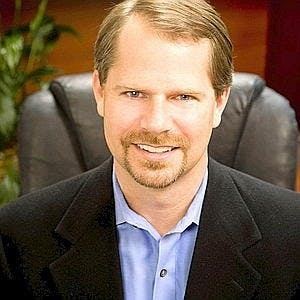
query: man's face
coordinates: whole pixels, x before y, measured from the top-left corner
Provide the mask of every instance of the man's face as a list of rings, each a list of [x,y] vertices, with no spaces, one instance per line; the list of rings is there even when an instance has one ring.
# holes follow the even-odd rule
[[[195,175],[205,168],[207,161],[207,148],[213,127],[218,126],[226,103],[228,91],[216,99],[209,75],[210,45],[209,41],[204,39],[197,43],[190,41],[170,41],[158,35],[151,27],[138,17],[131,17],[122,30],[119,38],[116,61],[109,71],[106,83],[100,87],[97,71],[94,75],[93,85],[99,114],[104,117],[104,130],[108,146],[115,160],[117,173],[126,171],[139,184],[152,188],[165,188],[185,176]]]

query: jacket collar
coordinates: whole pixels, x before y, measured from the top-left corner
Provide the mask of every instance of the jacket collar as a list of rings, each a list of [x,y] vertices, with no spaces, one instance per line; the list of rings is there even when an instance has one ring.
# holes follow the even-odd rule
[[[75,297],[84,296],[90,298],[113,299],[122,299],[122,287],[117,238],[117,233],[115,225],[115,219],[113,195],[111,175],[112,173],[112,159],[110,159],[101,166],[91,171],[73,201],[56,228],[56,233],[70,243],[70,249],[56,260],[50,264],[49,268],[53,278],[59,294]]]
[[[261,235],[227,168],[210,159],[209,166],[209,174],[207,190],[205,195],[200,224],[186,292],[186,299],[221,299],[250,298],[259,282],[261,276],[249,263],[243,255],[243,250],[248,249],[261,239]],[[122,290],[121,273],[119,259],[111,175],[112,171],[112,160],[110,159],[97,169],[91,172],[64,216],[56,228],[56,233],[70,242],[70,249],[50,265],[50,270],[60,294],[69,295],[87,295],[92,297],[99,296],[104,299],[122,299],[123,295]]]
[[[249,210],[239,192],[237,187],[230,175],[229,169],[210,159],[209,164],[209,174],[208,185],[204,201],[200,224],[190,271],[186,292],[186,299],[250,299],[254,292],[260,280],[260,275],[251,265],[243,255],[243,251],[250,248],[261,239],[261,234]]]

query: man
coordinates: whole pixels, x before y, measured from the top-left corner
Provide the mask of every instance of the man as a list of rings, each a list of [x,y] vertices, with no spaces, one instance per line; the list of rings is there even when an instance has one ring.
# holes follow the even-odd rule
[[[102,24],[95,47],[95,70],[93,74],[93,86],[98,112],[104,119],[105,137],[113,158],[94,170],[29,195],[2,209],[0,214],[1,246],[1,272],[3,288],[30,297],[45,297],[117,299],[288,299],[296,296],[299,279],[300,203],[298,194],[268,184],[223,166],[208,158],[207,149],[212,130],[219,125],[229,94],[232,77],[232,47],[224,24],[211,6],[202,0],[127,0],[116,6]]]

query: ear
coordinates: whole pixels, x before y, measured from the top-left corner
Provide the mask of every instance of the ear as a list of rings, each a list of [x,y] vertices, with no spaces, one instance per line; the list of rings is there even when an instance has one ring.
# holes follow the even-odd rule
[[[97,111],[99,115],[103,117],[104,115],[104,90],[100,83],[99,74],[97,70],[94,70],[92,77],[92,85],[95,98],[97,106]]]
[[[216,99],[216,105],[214,115],[213,128],[215,128],[219,126],[221,122],[223,112],[225,108],[229,97],[230,91],[230,87],[229,87],[225,89],[224,90],[221,95],[219,95]]]

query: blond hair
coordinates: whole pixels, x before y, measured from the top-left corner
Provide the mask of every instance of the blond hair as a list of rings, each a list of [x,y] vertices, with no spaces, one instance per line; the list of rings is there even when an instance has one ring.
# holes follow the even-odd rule
[[[211,47],[210,68],[210,76],[216,95],[220,95],[225,89],[231,85],[232,81],[233,66],[232,61],[232,44],[226,27],[219,15],[212,6],[203,0],[125,0],[119,4],[115,5],[104,20],[100,27],[94,50],[94,67],[99,73],[101,84],[105,83],[107,78],[108,72],[115,60],[116,56],[117,43],[120,32],[129,17],[135,14],[142,17],[156,30],[165,37],[172,40],[181,39],[191,39],[196,42],[201,39],[206,38],[210,40]]]

